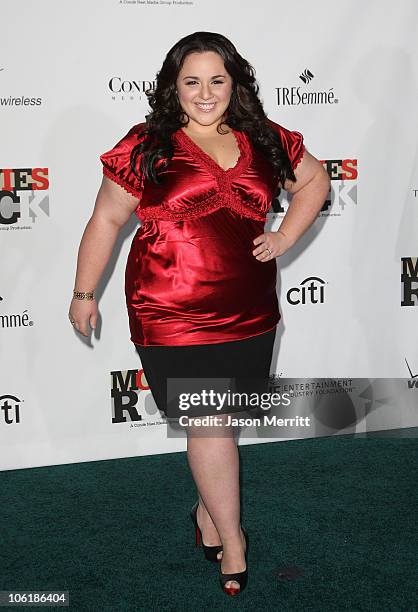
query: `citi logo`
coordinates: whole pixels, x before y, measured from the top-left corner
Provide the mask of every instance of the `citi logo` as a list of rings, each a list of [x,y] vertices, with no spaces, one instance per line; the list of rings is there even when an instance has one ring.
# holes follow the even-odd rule
[[[22,401],[14,395],[5,395],[0,396],[0,422],[9,425],[16,423],[20,423],[20,405]]]
[[[410,379],[408,381],[408,389],[418,389],[418,373],[413,374],[413,373],[406,358],[405,357],[405,361],[410,375]]]
[[[34,324],[33,320],[30,320],[27,309],[21,313],[5,314],[0,314],[0,329],[26,327],[33,326]]]
[[[325,297],[324,289],[326,284],[324,280],[318,277],[309,277],[301,282],[299,286],[290,288],[286,295],[288,303],[293,305],[308,304],[315,304],[324,303]]]
[[[299,77],[305,84],[310,82],[314,77],[313,73],[308,69],[305,69],[302,74],[299,75]]]
[[[149,387],[146,380],[143,369],[134,369],[123,371],[111,371],[111,385],[112,413],[112,423],[120,423],[130,421],[142,421],[142,415],[137,411],[138,396],[138,392],[143,391],[148,391]]]
[[[401,260],[401,285],[402,289],[401,306],[418,306],[418,257],[403,257]]]

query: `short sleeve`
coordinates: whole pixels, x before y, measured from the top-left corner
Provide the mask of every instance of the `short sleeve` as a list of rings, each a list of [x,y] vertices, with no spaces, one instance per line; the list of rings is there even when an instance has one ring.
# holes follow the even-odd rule
[[[291,162],[292,168],[294,170],[302,159],[305,148],[303,135],[298,131],[292,131],[276,123],[270,119],[268,119],[271,126],[279,134],[283,146]]]
[[[137,156],[136,169],[137,173],[141,175],[139,179],[131,169],[130,160],[131,152],[134,146],[143,141],[146,136],[141,134],[143,126],[145,128],[145,121],[133,126],[124,137],[117,142],[113,148],[100,155],[100,160],[103,165],[103,174],[124,188],[126,191],[135,196],[140,200],[142,195],[144,179],[140,171],[140,161],[141,155]]]

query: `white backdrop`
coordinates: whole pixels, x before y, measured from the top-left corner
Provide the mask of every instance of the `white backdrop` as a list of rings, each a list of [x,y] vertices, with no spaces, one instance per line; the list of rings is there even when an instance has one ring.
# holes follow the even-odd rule
[[[282,315],[277,336],[272,370],[283,377],[304,378],[325,377],[404,378],[416,402],[418,362],[417,311],[418,202],[417,197],[417,41],[418,6],[415,0],[393,2],[378,0],[338,4],[330,0],[288,2],[261,0],[257,3],[232,0],[145,2],[110,0],[94,2],[44,0],[19,3],[1,0],[2,28],[0,76],[1,189],[0,196],[1,275],[0,280],[0,470],[185,450],[185,438],[170,438],[147,389],[135,391],[137,420],[123,411],[124,423],[113,418],[112,379],[140,370],[140,361],[129,338],[123,283],[126,259],[137,223],[135,217],[122,231],[98,292],[101,323],[90,344],[72,329],[67,315],[74,282],[77,251],[83,230],[91,214],[103,173],[99,157],[149,112],[144,91],[154,79],[169,48],[184,35],[198,30],[217,31],[229,37],[255,68],[265,110],[273,120],[304,135],[306,148],[326,165],[332,179],[330,203],[294,248],[278,261],[278,290]],[[316,276],[315,286],[323,286],[323,302],[300,301],[302,282]],[[277,228],[284,212],[270,213],[267,228]],[[285,211],[287,194],[283,191],[279,201]],[[364,419],[355,425],[357,432],[366,426]],[[256,443],[262,440],[246,438],[240,443]]]

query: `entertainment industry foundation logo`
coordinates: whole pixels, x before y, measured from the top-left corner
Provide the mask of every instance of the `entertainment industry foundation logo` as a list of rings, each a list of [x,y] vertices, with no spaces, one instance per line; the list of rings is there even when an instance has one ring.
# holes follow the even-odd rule
[[[401,257],[401,286],[402,290],[401,301],[401,306],[418,306],[418,257]]]
[[[406,428],[416,428],[418,415],[416,394],[418,390],[417,377],[410,372],[412,379],[398,378],[328,378],[306,379],[279,378],[270,375],[269,385],[272,392],[289,393],[292,400],[293,414],[312,417],[314,425],[315,437],[345,433],[358,433],[384,431],[394,436],[403,435],[402,430]],[[297,437],[306,437],[305,431],[293,429],[291,434]]]
[[[112,100],[117,101],[135,101],[142,100],[146,91],[151,90],[155,90],[156,86],[156,81],[139,79],[137,80],[125,79],[119,75],[110,77],[108,84],[108,89],[111,94]]]
[[[292,305],[319,304],[323,304],[325,301],[325,285],[327,284],[322,278],[313,276],[305,279],[297,286],[289,288],[286,294],[287,302]]]
[[[135,427],[159,424],[165,423],[164,417],[159,417],[160,414],[148,386],[143,369],[133,369],[122,371],[111,371],[111,394],[112,423],[122,423],[131,422],[131,427]],[[143,407],[138,407],[140,399],[143,401]]]
[[[20,313],[6,313],[0,312],[0,329],[12,329],[24,327],[30,327],[34,325],[34,321],[30,319],[27,308]],[[3,297],[0,296],[0,301],[2,307]]]
[[[20,404],[24,401],[13,395],[9,394],[0,395],[0,425],[9,425],[18,424],[21,422],[20,417]]]
[[[48,191],[49,187],[48,168],[4,168],[0,170],[0,230],[10,231],[15,230],[31,230],[39,219],[50,216]]]

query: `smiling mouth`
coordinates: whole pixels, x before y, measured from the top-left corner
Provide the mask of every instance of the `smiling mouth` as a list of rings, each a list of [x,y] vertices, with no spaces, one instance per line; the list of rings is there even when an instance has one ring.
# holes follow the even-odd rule
[[[214,109],[216,103],[208,103],[204,104],[200,103],[195,103],[197,107],[201,110],[205,112],[208,112]]]

